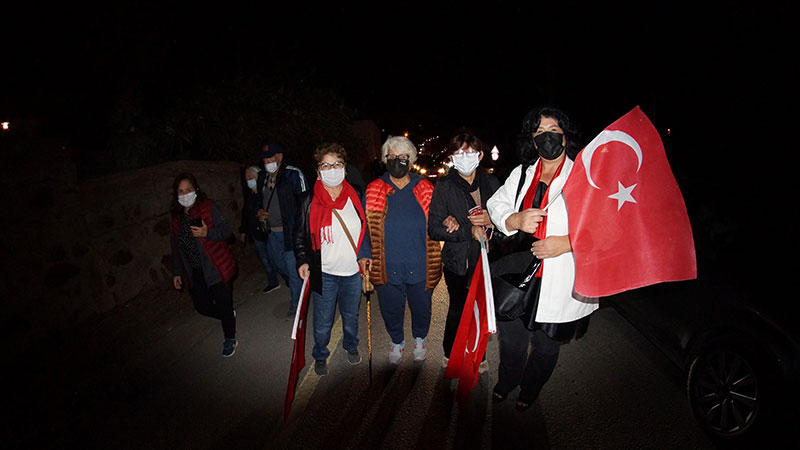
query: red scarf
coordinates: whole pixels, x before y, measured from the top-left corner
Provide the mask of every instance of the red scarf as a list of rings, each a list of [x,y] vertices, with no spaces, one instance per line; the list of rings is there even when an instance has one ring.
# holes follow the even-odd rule
[[[322,242],[332,243],[332,231],[333,209],[342,210],[345,208],[348,198],[351,200],[358,213],[361,223],[361,229],[357,244],[357,250],[360,246],[366,229],[365,222],[365,217],[361,203],[355,190],[350,184],[344,181],[342,185],[342,191],[335,201],[331,198],[330,194],[325,188],[320,180],[316,180],[314,187],[314,193],[309,210],[309,225],[313,251],[320,250]]]
[[[542,169],[541,158],[538,165],[537,163],[534,177],[523,199],[522,210],[533,208],[533,203],[536,191],[541,178]],[[564,164],[565,158],[558,167],[542,198],[539,209],[546,207],[549,201],[549,190],[553,180],[559,176]],[[533,236],[540,240],[546,237],[547,216],[543,216],[543,220],[539,224]],[[540,277],[542,276],[543,264],[540,264],[535,276]]]

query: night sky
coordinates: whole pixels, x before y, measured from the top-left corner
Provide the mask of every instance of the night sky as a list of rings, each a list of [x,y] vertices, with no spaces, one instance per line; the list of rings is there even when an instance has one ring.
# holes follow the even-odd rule
[[[147,110],[157,110],[193,83],[225,83],[244,73],[266,73],[303,80],[307,85],[334,91],[363,118],[373,119],[387,133],[447,134],[460,125],[473,128],[488,141],[510,143],[525,112],[544,102],[561,106],[577,120],[587,140],[638,104],[663,134],[669,127],[673,140],[729,149],[749,112],[785,102],[790,81],[796,79],[796,52],[788,44],[797,9],[793,1],[744,6],[727,2],[624,2],[516,2],[374,2],[345,6],[333,1],[326,6],[303,2],[247,7],[236,4],[167,6],[140,2],[134,4],[112,2],[91,8],[69,4],[42,6],[5,6],[2,22],[4,57],[0,111],[1,115],[43,122],[39,133],[89,133],[115,115],[114,103],[129,89]]]

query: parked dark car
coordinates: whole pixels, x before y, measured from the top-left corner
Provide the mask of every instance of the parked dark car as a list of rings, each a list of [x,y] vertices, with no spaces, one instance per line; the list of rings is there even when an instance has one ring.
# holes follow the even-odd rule
[[[794,281],[785,279],[754,260],[742,259],[738,273],[732,270],[737,264],[707,264],[705,268],[698,262],[698,280],[663,283],[615,295],[604,299],[674,362],[685,376],[688,404],[698,423],[719,444],[761,444],[780,439],[787,442],[800,416],[798,409],[800,398],[800,335],[797,322],[798,300],[796,295],[784,286]]]

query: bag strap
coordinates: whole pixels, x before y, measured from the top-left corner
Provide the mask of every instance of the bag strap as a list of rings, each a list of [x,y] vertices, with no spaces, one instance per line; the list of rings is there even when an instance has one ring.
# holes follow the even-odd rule
[[[524,164],[522,164],[521,168],[521,172],[517,188],[516,190],[515,199],[514,203],[516,204],[516,202],[523,186],[526,180],[527,170],[529,166],[530,165]]]
[[[333,213],[339,221],[342,226],[345,233],[353,249],[357,256],[358,253],[353,239],[348,229],[340,215],[338,213],[336,209],[332,209]]]
[[[275,185],[271,190],[270,195],[266,208],[268,210],[275,192],[277,189],[277,179]],[[264,185],[265,186],[267,186],[269,182],[269,176],[268,174],[265,180]],[[263,193],[263,188],[262,191]]]

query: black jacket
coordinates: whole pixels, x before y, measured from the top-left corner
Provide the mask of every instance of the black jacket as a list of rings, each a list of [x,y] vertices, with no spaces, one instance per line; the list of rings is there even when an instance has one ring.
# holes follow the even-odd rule
[[[467,217],[469,209],[476,205],[469,191],[470,187],[457,171],[452,169],[448,175],[437,182],[434,189],[430,205],[428,223],[428,234],[431,239],[444,242],[442,250],[442,261],[445,268],[459,275],[467,275],[468,269],[475,266],[480,250],[479,244],[472,236],[471,232],[472,226]],[[471,187],[480,189],[481,206],[485,209],[487,201],[500,186],[499,180],[493,175],[486,173],[479,168],[476,177]],[[459,229],[449,234],[442,222],[449,216],[453,216],[460,225]]]
[[[311,236],[309,220],[309,213],[310,207],[313,197],[313,189],[312,189],[303,194],[297,216],[295,218],[296,227],[293,236],[293,242],[297,269],[304,264],[309,264],[310,276],[309,288],[313,291],[321,294],[322,290],[321,273],[321,250],[313,250],[311,242]],[[363,206],[363,193],[360,187],[356,185],[352,185],[361,200]],[[353,239],[357,241],[358,236],[353,235]]]
[[[257,216],[257,212],[262,206],[259,202],[258,194],[245,187],[243,202],[241,222],[239,229],[239,232],[245,234],[249,238],[261,241],[265,241],[267,237],[265,232],[261,230],[260,223]]]
[[[289,165],[281,164],[278,171],[276,181],[276,196],[279,203],[282,219],[284,238],[284,251],[291,251],[293,246],[292,241],[292,237],[295,227],[295,219],[300,203],[300,198],[303,193],[309,190],[305,176],[299,168]],[[260,209],[263,204],[264,188],[268,173],[265,171],[260,171],[257,180],[257,201]],[[274,197],[272,201],[277,200]]]

